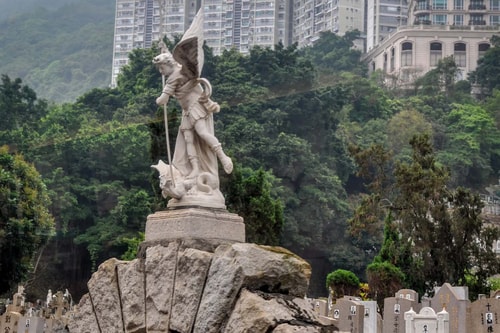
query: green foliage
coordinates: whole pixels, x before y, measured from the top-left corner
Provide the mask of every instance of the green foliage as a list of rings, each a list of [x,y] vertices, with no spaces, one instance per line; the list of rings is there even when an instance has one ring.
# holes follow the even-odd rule
[[[431,70],[415,81],[415,85],[420,94],[425,95],[433,95],[443,93],[448,98],[452,97],[455,92],[455,86],[457,75],[459,72],[459,68],[455,62],[453,56],[449,56],[439,60],[436,68]]]
[[[304,51],[307,56],[310,57],[314,64],[320,71],[320,82],[328,82],[330,75],[344,71],[362,75],[366,74],[366,67],[359,60],[361,56],[361,51],[353,49],[354,42],[360,35],[360,31],[351,31],[341,36],[329,31],[320,32],[320,39],[316,41],[312,47],[308,47]]]
[[[491,39],[492,47],[486,51],[486,52],[478,61],[478,65],[475,71],[469,74],[469,79],[471,82],[476,83],[484,90],[484,95],[489,95],[496,89],[500,89],[500,36],[494,35]]]
[[[278,245],[284,221],[283,212],[283,204],[279,198],[275,198],[277,193],[272,194],[272,190],[277,181],[272,174],[261,169],[254,171],[249,168],[242,169],[237,163],[232,173],[228,178],[225,186],[226,204],[229,210],[238,214],[244,218],[246,231],[246,241],[252,243],[271,245]]]
[[[488,280],[488,285],[490,286],[490,290],[493,291],[495,291],[500,290],[500,277],[490,277]]]
[[[136,259],[137,257],[138,250],[141,243],[145,241],[145,236],[144,232],[139,232],[137,236],[133,237],[123,237],[120,242],[125,244],[127,245],[127,249],[125,253],[120,257],[123,260],[128,260],[128,261]]]
[[[0,269],[2,273],[0,277],[0,294],[8,291],[25,279],[28,273],[33,271],[34,256],[41,247],[45,245],[54,232],[54,220],[48,210],[50,203],[46,188],[37,170],[31,165],[26,162],[22,156],[10,154],[6,146],[2,146],[0,150]]]
[[[404,272],[411,277],[410,285],[419,292],[430,291],[434,285],[440,285],[445,282],[459,285],[466,282],[465,275],[472,272],[480,281],[483,286],[486,282],[486,277],[497,269],[499,262],[491,249],[491,245],[499,230],[484,226],[480,216],[482,205],[479,196],[460,188],[455,191],[449,191],[446,187],[448,172],[436,163],[432,147],[427,136],[414,137],[411,142],[413,149],[413,163],[399,163],[395,172],[399,194],[395,201],[395,219],[401,221],[400,227],[401,239],[407,241],[411,246],[413,264]],[[450,261],[451,256],[455,259]]]
[[[12,77],[20,77],[44,98],[60,102],[72,100],[94,87],[106,87],[111,81],[110,69],[112,60],[111,46],[113,42],[113,31],[115,3],[109,0],[105,1],[90,0],[74,2],[51,11],[38,7],[27,13],[20,14],[0,23],[0,73],[6,74]]]
[[[433,131],[431,123],[425,119],[424,115],[414,110],[402,110],[402,111],[392,116],[387,125],[387,130],[389,146],[396,158],[403,159],[409,152],[407,148],[408,147],[408,143],[413,136],[419,134],[426,134],[432,137]],[[404,131],[400,130],[405,127]]]
[[[341,298],[346,295],[347,296],[354,296],[358,293],[360,285],[360,281],[358,277],[352,272],[347,270],[341,269],[337,269],[327,275],[326,280],[326,287],[331,291],[335,298]]]
[[[473,187],[477,184],[484,184],[492,176],[496,173],[492,168],[491,161],[500,157],[500,137],[493,118],[485,109],[477,105],[468,105],[452,104],[452,109],[445,119],[448,140],[447,144],[446,151],[440,154],[440,160],[451,169],[455,170],[452,181],[456,184],[459,183],[459,179],[467,179],[463,184]]]
[[[384,299],[388,297],[392,297],[397,291],[401,289],[404,285],[405,276],[401,269],[389,262],[385,261],[375,261],[367,266],[367,277],[371,295],[375,298],[380,309],[383,309]]]

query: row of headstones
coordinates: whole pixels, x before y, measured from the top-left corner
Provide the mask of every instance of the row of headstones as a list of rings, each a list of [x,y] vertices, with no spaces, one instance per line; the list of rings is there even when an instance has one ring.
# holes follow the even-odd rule
[[[424,298],[418,303],[418,295],[414,290],[405,289],[398,291],[395,296],[384,299],[384,309],[382,315],[379,311],[375,301],[363,301],[359,298],[347,296],[337,300],[333,305],[326,300],[312,300],[316,313],[327,318],[338,327],[340,332],[373,333],[478,333],[500,332],[500,324],[498,318],[500,311],[500,291],[492,293],[489,298],[482,296],[472,304],[468,298],[468,287],[454,287],[446,283],[442,287],[436,288],[434,296],[430,298]]]
[[[35,304],[25,302],[24,287],[18,286],[18,292],[13,295],[12,302],[8,301],[4,310],[0,317],[0,333],[32,333],[55,332],[64,332],[67,321],[65,314],[69,313],[71,305],[71,297],[68,292],[64,293],[58,291],[55,295],[49,290],[45,304],[40,301]]]

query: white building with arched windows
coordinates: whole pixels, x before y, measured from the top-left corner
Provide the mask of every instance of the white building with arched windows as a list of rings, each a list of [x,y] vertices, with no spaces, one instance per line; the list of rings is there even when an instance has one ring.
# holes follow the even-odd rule
[[[374,48],[364,55],[363,60],[368,64],[370,72],[381,70],[393,78],[395,84],[411,83],[416,78],[435,68],[441,58],[453,56],[461,72],[461,78],[466,79],[468,73],[476,69],[478,59],[490,48],[490,38],[494,35],[500,33],[500,0],[415,0],[410,3],[410,12],[408,22],[414,25],[401,26],[385,38]]]

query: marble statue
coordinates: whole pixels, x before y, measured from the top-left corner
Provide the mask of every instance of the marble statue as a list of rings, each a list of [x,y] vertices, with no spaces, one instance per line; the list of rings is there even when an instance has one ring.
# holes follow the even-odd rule
[[[225,208],[224,199],[219,190],[218,159],[226,173],[231,173],[233,168],[232,160],[225,154],[219,141],[214,134],[213,114],[220,111],[219,105],[211,99],[212,88],[208,80],[200,77],[204,60],[203,47],[203,12],[200,10],[181,40],[171,53],[164,47],[162,53],[154,58],[153,62],[163,77],[163,91],[156,101],[158,105],[165,107],[171,97],[176,98],[182,108],[182,117],[171,162],[167,164],[160,160],[158,164],[151,166],[160,172],[160,186],[164,197],[171,197],[168,207],[195,205],[218,208]]]

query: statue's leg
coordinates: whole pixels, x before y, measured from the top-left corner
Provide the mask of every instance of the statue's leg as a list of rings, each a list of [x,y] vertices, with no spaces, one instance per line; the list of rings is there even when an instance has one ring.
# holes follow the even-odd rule
[[[200,119],[194,125],[195,130],[199,137],[205,141],[212,149],[212,150],[217,156],[222,164],[222,166],[227,174],[231,173],[233,170],[233,161],[226,155],[222,149],[222,146],[217,138],[208,131],[206,122]]]
[[[188,178],[193,178],[199,175],[199,163],[198,158],[195,147],[194,146],[194,135],[193,130],[184,129],[182,132],[185,140],[186,146],[187,155],[191,165],[192,169],[190,173],[187,177]]]
[[[233,171],[233,165],[232,161],[224,152],[220,143],[217,138],[208,131],[207,127],[206,122],[202,120],[197,120],[194,125],[196,132],[201,139],[205,141],[218,157],[226,173],[229,174]]]

